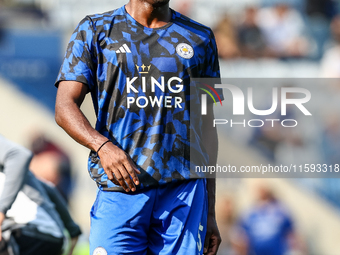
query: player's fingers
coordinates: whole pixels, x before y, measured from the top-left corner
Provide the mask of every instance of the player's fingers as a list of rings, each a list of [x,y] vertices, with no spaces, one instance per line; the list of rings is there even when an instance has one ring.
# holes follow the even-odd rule
[[[127,192],[131,191],[130,190],[130,189],[127,184],[126,184],[123,176],[122,175],[120,170],[115,168],[114,170],[114,174],[116,178],[116,179],[119,183],[122,188]]]
[[[120,167],[120,171],[123,177],[125,182],[126,182],[129,187],[130,190],[131,188],[131,191],[135,191],[136,189],[135,185],[131,178],[129,173],[125,167],[124,168],[124,164],[121,169]]]
[[[129,164],[129,161],[125,161],[124,164],[124,166],[127,171],[131,177],[135,185],[139,185],[139,179],[137,175],[135,170],[131,164]]]
[[[217,246],[211,246],[213,247],[209,247],[208,252],[207,251],[206,255],[216,255],[217,253]]]
[[[109,180],[113,181],[114,179],[113,172],[112,174],[111,170],[107,170],[109,171],[105,171]]]
[[[205,238],[204,248],[203,253],[206,254],[207,254],[210,242],[211,235],[211,231],[207,231]]]
[[[120,186],[120,184],[116,179],[116,178],[114,174],[111,170],[111,169],[107,171],[105,169],[105,173],[106,173],[109,180],[115,184],[119,186]]]
[[[120,184],[117,180],[114,174],[113,175],[113,179],[111,181],[116,185],[120,186]]]
[[[139,169],[138,169],[136,165],[130,156],[127,153],[124,163],[125,166],[128,165],[138,174],[140,174],[141,173]]]
[[[140,174],[141,173],[139,169],[138,169],[136,165],[131,158],[129,158],[129,162],[133,169],[137,174]]]
[[[217,236],[213,235],[211,235],[210,241],[207,253],[207,255],[216,255],[220,244],[221,243],[221,239]]]

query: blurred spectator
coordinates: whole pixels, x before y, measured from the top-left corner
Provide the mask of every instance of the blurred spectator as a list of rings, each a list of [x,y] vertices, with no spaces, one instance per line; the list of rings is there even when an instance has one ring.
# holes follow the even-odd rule
[[[219,57],[223,59],[230,59],[238,57],[240,55],[240,51],[238,45],[237,38],[237,34],[235,30],[234,26],[229,17],[225,16],[218,24],[214,30]]]
[[[324,131],[322,135],[322,140],[321,153],[323,153],[324,157],[324,161],[326,164],[331,165],[340,164],[340,117],[337,112],[329,115],[325,122],[326,126]]]
[[[3,4],[1,0],[0,1],[0,46],[2,46],[1,44],[3,43],[4,31],[5,24],[5,20],[1,11],[3,8]]]
[[[247,238],[248,248],[248,252],[244,254],[269,255],[279,255],[290,254],[287,252],[292,252],[292,254],[304,254],[301,242],[299,241],[295,232],[293,220],[291,216],[284,207],[277,199],[269,188],[264,185],[257,186],[257,190],[258,199],[253,207],[249,211],[246,216],[242,219],[241,224]]]
[[[330,27],[334,41],[335,41],[334,43],[339,45],[340,43],[340,16],[338,15],[336,16],[332,19],[332,21]]]
[[[261,127],[254,128],[251,138],[249,142],[250,145],[255,147],[258,151],[270,161],[275,162],[277,149],[281,143],[283,143],[286,137],[284,128],[280,124],[276,123],[274,125],[270,122],[264,122],[265,124]],[[281,121],[283,120],[283,117],[275,113],[265,118],[272,119],[277,119]],[[289,111],[287,116],[291,116]]]
[[[53,183],[65,199],[68,202],[69,198],[72,188],[71,165],[68,155],[59,147],[54,143],[46,138],[43,134],[37,134],[32,140],[31,145],[31,149],[34,154],[30,167],[31,170],[37,177],[50,182]]]
[[[188,0],[184,1],[178,1],[176,5],[176,11],[177,11],[182,14],[186,16],[189,16],[190,18],[190,14],[192,9],[193,0]]]
[[[339,78],[340,76],[340,16],[337,16],[332,20],[331,25],[331,31],[333,36],[334,42],[332,43],[334,46],[327,50],[324,54],[323,58],[321,62],[321,72],[323,77],[328,78]]]
[[[333,166],[340,165],[340,117],[338,112],[334,112],[329,114],[324,122],[325,122],[325,127],[321,137],[322,142],[320,148],[320,152],[323,156],[323,162],[329,166]],[[327,200],[336,205],[340,207],[340,180],[337,178],[325,178],[321,180],[322,185],[317,188],[318,192],[322,194]]]
[[[302,16],[288,5],[283,3],[281,3],[271,8],[265,8],[260,11],[258,17],[258,24],[264,34],[266,42],[273,55],[280,58],[291,58],[304,57],[308,55],[310,50],[310,44],[304,34],[306,32],[306,28]]]
[[[0,16],[0,46],[3,42],[4,32],[4,22]]]
[[[286,115],[281,115],[281,100],[279,97],[278,102],[277,110],[273,114],[259,117],[264,121],[264,125],[261,127],[254,128],[251,136],[249,142],[250,145],[255,147],[259,152],[269,160],[273,162],[277,161],[276,157],[278,148],[283,144],[290,145],[291,148],[297,148],[303,146],[304,141],[301,137],[301,135],[297,129],[285,128],[280,124],[283,120],[288,119],[296,119],[295,109],[295,105],[289,104],[286,107]],[[271,122],[265,121],[265,119],[278,120],[277,122]],[[269,103],[266,99],[262,104],[268,105]],[[291,87],[290,83],[282,86],[283,87]],[[292,94],[288,93],[287,98],[293,97]],[[271,109],[267,106],[262,109]]]
[[[221,235],[222,241],[221,246],[220,244],[218,255],[238,255],[245,254],[246,248],[245,244],[245,240],[242,235],[239,227],[237,223],[237,219],[234,202],[230,196],[224,199],[222,207],[220,212],[221,214],[221,219],[219,222],[219,230]]]
[[[30,1],[32,2],[26,1],[6,1],[1,4],[1,0],[0,1],[0,18],[3,18],[6,22],[6,27],[11,28],[16,27],[21,28],[32,27],[32,24],[36,26],[42,24],[46,24],[49,20],[49,16],[46,11],[42,10],[41,5],[38,4],[38,1]]]
[[[245,9],[243,22],[238,26],[238,38],[242,56],[248,58],[257,58],[262,57],[266,55],[266,48],[265,39],[260,29],[257,24],[257,16],[258,10],[254,7],[249,7]]]
[[[71,255],[76,244],[81,231],[79,227],[72,219],[69,213],[65,202],[54,187],[38,180],[29,170],[28,167],[32,157],[32,153],[23,147],[16,144],[8,140],[4,137],[0,135],[0,255],[42,255],[51,254],[60,255],[63,247],[64,239],[64,228],[66,228],[71,238],[71,246],[68,255]]]
[[[336,1],[332,0],[307,0],[306,5],[306,13],[310,16],[320,16],[329,20],[331,20],[337,13],[337,5]]]

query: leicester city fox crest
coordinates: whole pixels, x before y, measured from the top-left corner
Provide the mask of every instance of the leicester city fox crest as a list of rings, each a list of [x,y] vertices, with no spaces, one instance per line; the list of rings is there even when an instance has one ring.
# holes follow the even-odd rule
[[[176,50],[177,54],[183,58],[188,59],[192,58],[194,56],[194,52],[193,48],[189,45],[185,43],[180,43],[176,48]]]
[[[102,247],[98,247],[94,250],[93,255],[108,255],[107,251]]]

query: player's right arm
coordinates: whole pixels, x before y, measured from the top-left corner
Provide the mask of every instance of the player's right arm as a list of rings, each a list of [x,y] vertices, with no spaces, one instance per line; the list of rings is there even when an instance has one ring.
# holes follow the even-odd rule
[[[102,135],[93,128],[81,110],[80,107],[88,90],[88,86],[80,82],[74,81],[61,81],[58,85],[58,89],[55,110],[55,117],[57,124],[65,130],[74,140],[88,148],[97,152],[101,145],[109,139]],[[100,150],[98,154],[105,172],[110,180],[116,184],[124,188],[125,191],[135,191],[136,189],[135,185],[140,184],[137,176],[140,172],[136,167],[134,163],[127,153],[112,143],[106,143]]]

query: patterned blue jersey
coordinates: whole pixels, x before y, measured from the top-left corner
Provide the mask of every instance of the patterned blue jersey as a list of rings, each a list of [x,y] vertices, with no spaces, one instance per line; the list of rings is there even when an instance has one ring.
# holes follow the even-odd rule
[[[207,27],[203,26],[172,10],[172,20],[163,27],[153,29],[145,27],[136,21],[128,14],[124,6],[116,10],[109,12],[85,17],[78,26],[72,36],[56,83],[65,80],[77,81],[87,85],[91,93],[97,118],[96,129],[131,156],[142,173],[139,176],[141,187],[145,187],[167,183],[176,180],[182,180],[199,177],[189,171],[191,139],[195,139],[196,151],[204,152],[204,148],[198,148],[202,144],[199,138],[201,134],[199,120],[194,126],[190,121],[190,79],[202,77],[219,77],[219,68],[216,45],[212,31]],[[108,179],[95,152],[91,151],[89,158],[89,171],[91,176],[103,190],[123,190]],[[203,161],[208,161],[207,156],[203,156]]]

